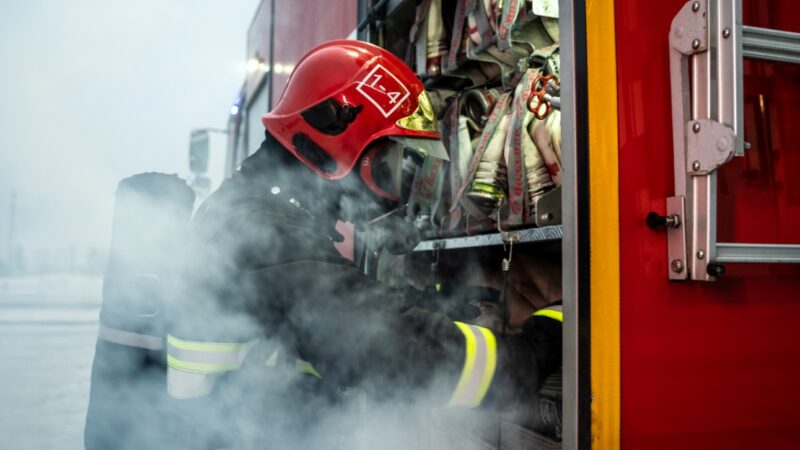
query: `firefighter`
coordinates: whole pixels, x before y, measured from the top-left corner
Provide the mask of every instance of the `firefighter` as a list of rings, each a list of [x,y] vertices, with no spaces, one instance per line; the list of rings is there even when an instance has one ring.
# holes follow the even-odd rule
[[[359,41],[340,40],[324,43],[309,51],[298,63],[277,106],[262,119],[267,135],[257,152],[200,207],[194,219],[197,242],[171,315],[174,319],[167,339],[168,391],[176,401],[176,421],[192,430],[185,434],[187,448],[284,447],[276,441],[280,434],[307,441],[287,446],[334,447],[332,441],[314,441],[313,423],[325,428],[325,412],[337,407],[337,392],[356,387],[377,399],[425,398],[431,405],[471,408],[482,406],[501,409],[528,403],[534,412],[540,380],[561,365],[561,313],[558,306],[538,311],[524,323],[520,335],[503,335],[441,315],[429,304],[383,287],[341,256],[334,245],[343,238],[335,229],[336,220],[364,224],[405,224],[391,211],[402,210],[415,170],[425,158],[446,158],[429,98],[420,81],[403,62],[382,48]],[[553,434],[540,417],[527,424],[544,434]]]

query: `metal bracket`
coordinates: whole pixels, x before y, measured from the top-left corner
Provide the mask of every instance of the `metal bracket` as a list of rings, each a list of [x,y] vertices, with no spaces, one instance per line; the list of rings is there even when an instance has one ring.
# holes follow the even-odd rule
[[[537,226],[541,227],[545,226],[558,225],[562,224],[561,207],[561,188],[560,186],[546,193],[536,200],[535,207],[536,214],[535,217],[535,222]]]
[[[707,50],[708,46],[708,25],[706,17],[707,13],[707,0],[698,0],[686,3],[675,17],[672,22],[670,33],[670,46],[675,50],[684,55],[689,55]]]
[[[504,231],[500,233],[501,240],[505,244],[512,244],[521,242],[522,238],[518,232],[514,231]]]
[[[683,219],[685,216],[685,200],[683,196],[676,196],[667,198],[666,216],[677,216],[680,220],[677,221],[675,226],[667,227],[668,247],[668,268],[670,280],[684,280],[688,278],[689,268],[689,262],[687,258],[686,235],[683,223]]]
[[[687,123],[686,133],[687,148],[686,169],[687,173],[694,176],[709,174],[733,158],[736,139],[733,129],[716,121],[707,119],[701,119]]]

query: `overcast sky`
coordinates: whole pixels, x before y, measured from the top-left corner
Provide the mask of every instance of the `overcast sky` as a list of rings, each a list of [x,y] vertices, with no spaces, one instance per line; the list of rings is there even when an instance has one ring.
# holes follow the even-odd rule
[[[6,254],[11,190],[17,191],[16,243],[29,247],[108,246],[114,189],[121,178],[148,170],[186,175],[189,131],[197,127],[224,127],[231,104],[245,76],[246,32],[259,0],[90,0],[70,1],[50,0],[0,1],[0,260]]]

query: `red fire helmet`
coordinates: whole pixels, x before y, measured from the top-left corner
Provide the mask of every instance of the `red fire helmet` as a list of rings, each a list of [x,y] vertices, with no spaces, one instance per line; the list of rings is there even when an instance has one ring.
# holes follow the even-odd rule
[[[316,46],[301,58],[289,79],[283,94],[275,108],[262,118],[263,125],[278,141],[301,161],[325,179],[339,179],[347,175],[370,144],[380,138],[388,137],[409,139],[427,145],[411,145],[426,150],[433,156],[447,158],[439,141],[440,135],[430,99],[419,79],[400,59],[384,49],[366,42],[351,40],[334,40]]]

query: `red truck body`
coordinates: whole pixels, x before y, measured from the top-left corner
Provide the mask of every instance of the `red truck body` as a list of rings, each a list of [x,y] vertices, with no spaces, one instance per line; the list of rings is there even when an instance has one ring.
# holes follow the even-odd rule
[[[677,282],[667,280],[667,242],[663,233],[646,228],[643,220],[649,211],[665,211],[664,199],[674,193],[668,38],[671,20],[685,2],[678,0],[654,2],[615,0],[619,148],[619,192],[621,368],[621,447],[627,449],[779,449],[800,448],[800,357],[800,266],[785,264],[729,264],[725,275],[712,282]],[[744,157],[736,158],[719,170],[718,239],[725,242],[800,243],[800,111],[800,65],[746,60],[744,65],[745,119],[745,140],[751,144]],[[793,1],[744,1],[743,24],[800,32],[800,10]]]

